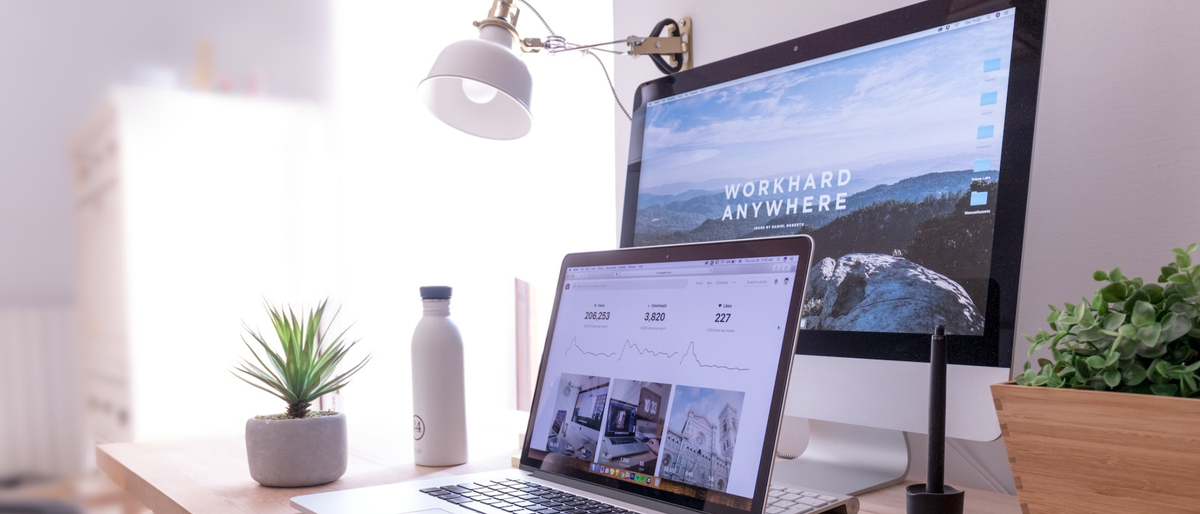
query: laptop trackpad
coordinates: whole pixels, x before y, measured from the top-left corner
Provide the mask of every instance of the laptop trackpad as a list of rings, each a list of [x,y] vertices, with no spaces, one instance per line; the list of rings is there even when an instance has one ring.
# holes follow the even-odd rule
[[[426,509],[415,511],[404,511],[399,514],[454,514],[442,509],[434,508],[436,509]]]

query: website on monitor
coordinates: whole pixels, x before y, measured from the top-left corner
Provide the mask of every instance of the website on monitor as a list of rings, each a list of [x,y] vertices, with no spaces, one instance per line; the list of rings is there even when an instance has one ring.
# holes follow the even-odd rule
[[[814,266],[809,275],[800,328],[814,330],[908,333],[927,333],[931,318],[944,322],[950,335],[983,335],[1014,27],[1015,9],[1009,9],[647,103],[633,245],[640,246],[808,233],[814,240]]]

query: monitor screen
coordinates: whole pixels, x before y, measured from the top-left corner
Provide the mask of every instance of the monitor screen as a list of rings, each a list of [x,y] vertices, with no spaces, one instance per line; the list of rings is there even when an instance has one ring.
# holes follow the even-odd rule
[[[1003,345],[1000,329],[1011,331],[1024,218],[1038,59],[1028,57],[1020,40],[1023,16],[1034,12],[1017,2],[986,2],[995,10],[947,13],[946,2],[919,4],[900,16],[891,13],[763,49],[641,85],[638,92],[632,136],[622,245],[641,246],[806,233],[814,239],[814,260],[803,305],[801,328],[815,333],[801,338],[802,354],[906,360],[928,359],[928,334],[939,323],[953,336],[951,363],[1007,367],[1011,358],[1011,334]]]

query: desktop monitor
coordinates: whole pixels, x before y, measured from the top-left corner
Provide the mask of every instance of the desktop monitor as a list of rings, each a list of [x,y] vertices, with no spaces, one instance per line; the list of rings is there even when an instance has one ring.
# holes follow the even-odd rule
[[[607,398],[609,384],[605,381],[602,385],[598,385],[591,388],[582,390],[578,396],[574,412],[573,421],[578,424],[596,431],[600,431],[604,404]]]
[[[777,467],[777,476],[833,492],[854,493],[897,481],[908,468],[904,432],[927,432],[929,336],[936,324],[947,327],[949,350],[947,436],[982,441],[995,440],[1000,432],[988,385],[1009,379],[1045,12],[1045,0],[927,1],[641,84],[636,91],[621,236],[622,247],[807,233],[814,239],[814,267],[810,271],[786,414],[810,420],[811,444],[796,465]]]

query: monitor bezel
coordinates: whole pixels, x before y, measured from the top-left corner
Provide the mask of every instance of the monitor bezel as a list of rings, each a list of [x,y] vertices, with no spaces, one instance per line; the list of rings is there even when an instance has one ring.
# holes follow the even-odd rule
[[[782,425],[784,403],[789,383],[799,321],[799,309],[803,296],[802,287],[794,287],[790,298],[787,317],[783,327],[784,339],[780,341],[779,358],[770,404],[771,414],[766,423],[764,443],[759,462],[758,478],[748,510],[742,510],[700,498],[694,498],[659,489],[647,488],[625,480],[565,468],[559,469],[547,467],[545,462],[550,453],[532,448],[532,440],[548,361],[559,311],[559,307],[568,267],[698,261],[740,258],[796,255],[801,263],[807,262],[809,266],[798,266],[794,280],[796,286],[806,284],[812,256],[812,239],[807,234],[746,240],[721,241],[623,249],[569,254],[564,258],[560,271],[547,335],[537,378],[535,391],[520,458],[520,469],[550,474],[622,494],[624,500],[658,508],[679,508],[716,514],[747,514],[764,510],[779,430]]]
[[[621,247],[633,247],[641,163],[641,141],[644,133],[646,106],[649,102],[914,33],[1009,8],[1016,8],[1012,56],[1005,118],[998,199],[983,336],[949,335],[949,364],[1011,368],[1020,271],[1024,233],[1046,7],[1046,0],[979,0],[971,2],[934,0],[923,2],[783,42],[641,84],[635,93],[620,240]],[[796,354],[805,355],[919,362],[929,362],[929,334],[830,331],[802,331]],[[888,344],[879,344],[880,338],[886,338]]]

